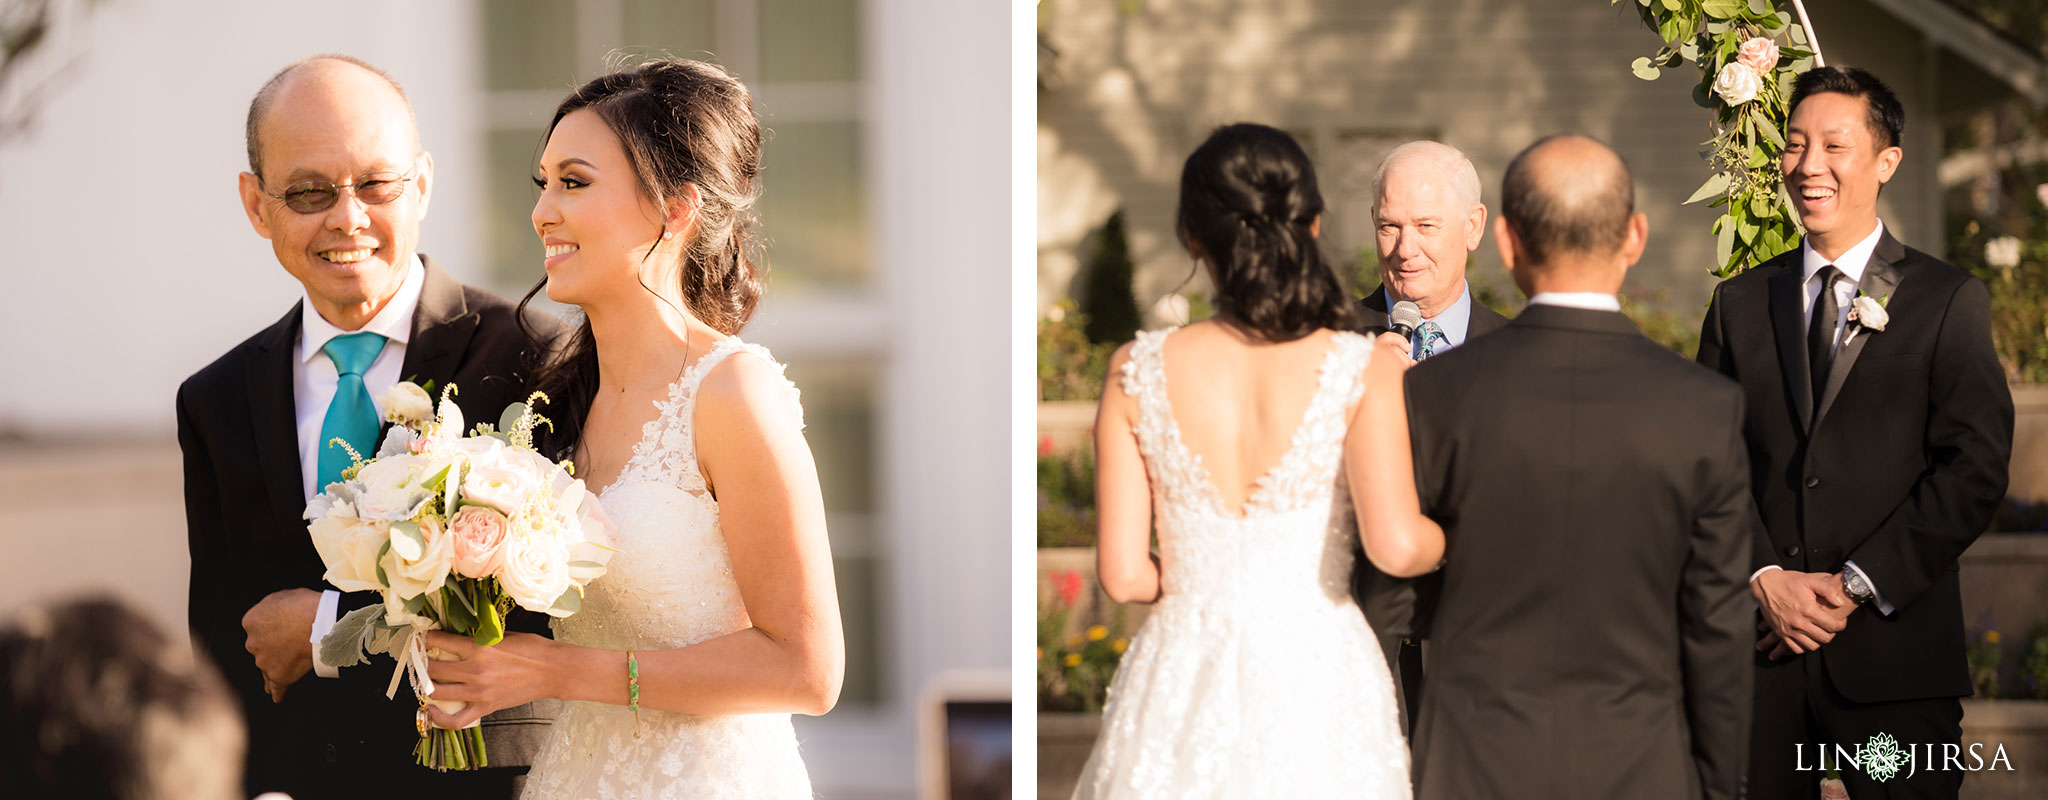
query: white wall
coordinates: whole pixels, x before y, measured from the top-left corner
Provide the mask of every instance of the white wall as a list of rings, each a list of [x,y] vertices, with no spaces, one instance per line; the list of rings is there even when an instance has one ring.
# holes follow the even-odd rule
[[[195,3],[167,0],[106,2],[73,37],[75,62],[27,134],[0,147],[0,215],[15,232],[0,265],[8,285],[7,311],[0,318],[0,432],[39,435],[121,432],[168,438],[174,430],[173,396],[184,378],[286,312],[301,291],[246,222],[236,191],[236,175],[247,168],[243,132],[248,101],[261,84],[287,63],[320,52],[343,51],[383,68],[405,86],[415,105],[425,146],[436,155],[439,178],[421,246],[458,272],[479,249],[475,225],[482,154],[463,146],[474,138],[475,38],[472,3],[381,0],[319,6],[238,0]]]

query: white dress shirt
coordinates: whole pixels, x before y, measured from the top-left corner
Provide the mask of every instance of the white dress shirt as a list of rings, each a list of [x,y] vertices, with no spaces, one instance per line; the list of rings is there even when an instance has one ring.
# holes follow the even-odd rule
[[[323,318],[314,308],[309,293],[301,298],[301,334],[295,346],[292,373],[303,495],[309,502],[321,487],[316,487],[321,429],[340,377],[334,363],[321,351],[330,339],[349,333],[370,332],[384,336],[387,342],[362,377],[373,402],[399,381],[413,320],[423,287],[424,266],[416,254],[398,291],[382,310],[358,331],[344,331]],[[338,669],[319,660],[319,643],[335,623],[339,594],[335,589],[323,591],[311,632],[314,672],[323,677],[338,677]],[[362,453],[367,459],[374,451]]]
[[[1857,289],[1885,229],[1881,219],[1872,232],[1831,262],[1813,250],[1809,239],[1803,239],[1800,246],[1803,268],[1802,290],[1803,322],[1809,328],[1822,291],[1817,276],[1820,270],[1832,264],[1843,274],[1832,286],[1837,304],[1837,313],[1830,348],[1838,348]],[[1873,589],[1873,604],[1885,616],[1891,616],[1896,609],[1884,600],[1874,581],[1851,560],[1845,562],[1845,568],[1859,576]],[[1764,572],[1781,567],[1769,564],[1752,574],[1751,581]],[[1818,404],[1821,398],[1815,397],[1812,402]]]
[[[1540,292],[1528,299],[1530,304],[1603,311],[1620,312],[1621,308],[1618,298],[1612,294],[1593,292]]]

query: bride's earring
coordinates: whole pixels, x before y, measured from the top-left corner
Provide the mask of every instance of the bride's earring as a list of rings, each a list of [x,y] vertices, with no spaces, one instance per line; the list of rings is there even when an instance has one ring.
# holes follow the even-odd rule
[[[664,231],[661,237],[664,241],[673,239],[674,235],[674,231]]]

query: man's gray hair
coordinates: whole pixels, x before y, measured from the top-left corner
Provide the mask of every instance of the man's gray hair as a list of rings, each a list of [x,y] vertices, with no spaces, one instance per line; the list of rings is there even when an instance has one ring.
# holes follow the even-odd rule
[[[1373,177],[1373,202],[1376,209],[1383,192],[1387,176],[1394,168],[1412,163],[1447,181],[1449,186],[1467,209],[1482,205],[1482,188],[1476,169],[1469,159],[1455,147],[1437,141],[1419,140],[1397,146],[1380,163]]]

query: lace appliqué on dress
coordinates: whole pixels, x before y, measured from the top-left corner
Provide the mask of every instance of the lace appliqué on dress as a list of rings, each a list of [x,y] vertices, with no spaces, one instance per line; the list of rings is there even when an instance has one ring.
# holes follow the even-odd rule
[[[729,338],[698,359],[670,388],[618,478],[598,495],[614,525],[618,549],[605,576],[588,585],[580,613],[550,621],[557,640],[602,649],[648,651],[683,647],[744,629],[751,624],[734,576],[716,501],[710,496],[697,458],[692,420],[698,386],[726,357],[745,352],[780,367],[764,348]],[[529,776],[525,798],[811,798],[810,786],[788,714],[703,716],[644,709],[637,719],[625,706],[570,701],[555,722]],[[800,399],[793,384],[789,391],[792,424],[802,428]],[[617,680],[624,680],[622,652]]]

